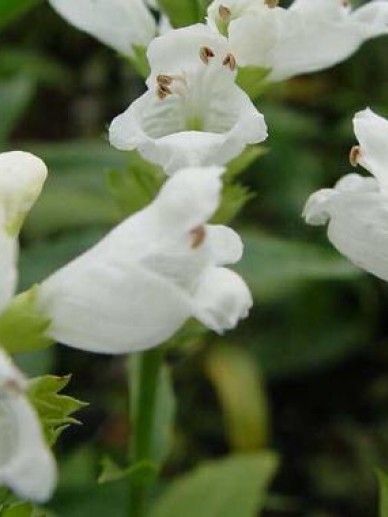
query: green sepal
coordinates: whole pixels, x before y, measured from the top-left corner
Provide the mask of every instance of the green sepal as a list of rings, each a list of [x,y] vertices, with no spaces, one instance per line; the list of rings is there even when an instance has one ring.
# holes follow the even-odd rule
[[[271,71],[272,70],[263,68],[248,66],[250,67],[242,67],[238,69],[237,80],[237,84],[248,94],[250,98],[254,100],[266,90],[270,84],[270,82],[266,80]]]
[[[161,9],[168,17],[173,27],[176,28],[190,25],[204,20],[206,9],[206,2],[203,0],[158,0],[158,3]]]
[[[139,45],[132,45],[133,53],[132,57],[129,59],[132,65],[138,74],[143,78],[147,78],[150,73],[150,68],[146,53],[147,51],[146,47]]]
[[[257,194],[250,192],[248,188],[238,183],[232,184],[225,184],[223,190],[221,202],[217,211],[212,220],[212,224],[228,224],[234,219],[250,200],[254,198]]]
[[[113,170],[108,173],[108,187],[122,213],[126,217],[148,205],[153,200],[160,189],[165,179],[165,176],[160,168],[142,159],[138,153],[134,152],[130,156],[131,159],[127,170]]]
[[[110,457],[106,456],[101,460],[101,472],[98,478],[98,483],[103,484],[118,481],[125,478],[130,478],[136,484],[146,484],[148,485],[153,483],[158,475],[159,469],[158,465],[150,460],[146,460],[140,461],[125,468],[118,466]]]
[[[78,420],[70,416],[89,404],[71,397],[59,393],[70,383],[71,375],[62,377],[50,375],[47,375],[30,380],[27,393],[30,401],[35,408],[41,421],[45,436],[49,444],[53,445],[64,430],[71,424],[81,424]]]
[[[39,286],[34,286],[29,290],[15,297],[10,303],[6,309],[0,316],[0,344],[9,354],[31,352],[47,348],[55,342],[45,334],[51,322],[38,308],[36,304]]]

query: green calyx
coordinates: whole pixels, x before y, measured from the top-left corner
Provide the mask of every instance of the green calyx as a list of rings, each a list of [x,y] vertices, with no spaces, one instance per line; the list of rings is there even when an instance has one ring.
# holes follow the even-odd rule
[[[37,305],[38,286],[34,286],[33,288],[15,297],[10,303],[6,309],[0,316],[0,346],[9,353],[21,353],[30,352],[43,349],[48,347],[54,343],[52,339],[46,336],[46,332],[50,324],[50,320],[40,311]]]

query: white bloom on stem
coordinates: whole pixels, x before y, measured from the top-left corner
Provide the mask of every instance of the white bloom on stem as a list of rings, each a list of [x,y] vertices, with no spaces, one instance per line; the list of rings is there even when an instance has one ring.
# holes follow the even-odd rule
[[[94,247],[48,278],[38,289],[38,302],[40,310],[52,320],[47,334],[59,342],[84,350],[105,353],[125,353],[147,349],[158,345],[171,338],[190,317],[194,317],[218,333],[235,327],[239,319],[247,316],[252,303],[251,294],[243,281],[237,274],[222,266],[237,262],[242,254],[242,243],[238,235],[228,227],[205,224],[218,207],[222,185],[220,179],[223,169],[216,167],[188,168],[178,172],[166,182],[154,202],[119,225]]]
[[[352,10],[348,0],[295,0],[288,9],[278,6],[276,1],[268,0],[215,0],[210,6],[208,12],[208,23],[214,28],[228,33],[230,44],[239,66],[252,66],[270,70],[268,80],[281,81],[301,74],[314,72],[328,68],[348,58],[368,39],[388,33],[388,0],[374,0],[359,8]]]
[[[45,441],[39,419],[26,394],[27,381],[4,351],[0,349],[0,485],[4,485],[10,488],[22,499],[43,502],[47,501],[50,497],[56,484],[57,475],[55,461],[50,449]]]
[[[133,57],[134,53],[133,46],[139,46],[147,47],[151,40],[155,37],[157,30],[155,19],[146,4],[143,0],[49,0],[51,5],[60,15],[77,28],[87,33],[118,52],[124,56]]]
[[[18,248],[17,237],[25,217],[37,199],[41,191],[47,175],[47,169],[42,160],[29,153],[18,151],[0,153],[0,312],[4,309],[15,290],[17,278],[17,255]]]
[[[234,57],[231,53],[226,39],[202,24],[198,24],[185,28],[171,31],[153,41],[148,50],[151,74],[147,81],[148,91],[138,99],[122,114],[115,118],[110,127],[110,143],[120,150],[138,150],[143,157],[162,166],[168,175],[185,166],[223,165],[242,152],[246,145],[261,142],[267,137],[267,130],[263,116],[259,113],[245,93],[235,84],[236,64]]]
[[[350,159],[353,165],[359,164],[369,171],[374,177],[365,177],[358,174],[349,174],[343,177],[333,189],[324,189],[317,192],[310,197],[303,212],[307,223],[313,225],[322,225],[328,223],[328,236],[333,245],[356,265],[384,280],[388,280],[388,121],[372,112],[369,108],[356,114],[354,121],[354,130],[360,145],[351,148]]]

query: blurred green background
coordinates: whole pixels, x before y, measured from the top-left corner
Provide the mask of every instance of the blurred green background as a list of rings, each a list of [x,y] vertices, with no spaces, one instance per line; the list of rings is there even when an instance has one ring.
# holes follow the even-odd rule
[[[307,228],[300,216],[307,195],[319,188],[332,186],[337,179],[351,170],[346,156],[354,140],[351,122],[354,113],[367,106],[388,116],[388,65],[387,38],[369,42],[347,62],[329,71],[301,78],[273,87],[257,100],[271,130],[264,155],[251,162],[239,179],[254,194],[233,225],[243,233],[246,244],[245,258],[238,267],[255,294],[255,307],[249,320],[221,341],[210,335],[186,341],[185,346],[169,354],[177,402],[177,416],[170,454],[164,472],[165,481],[206,459],[220,457],[233,450],[246,450],[267,446],[277,451],[282,461],[263,514],[267,516],[364,517],[377,515],[376,467],[388,468],[388,291],[385,284],[353,268],[328,245],[324,228]],[[138,158],[112,149],[107,142],[106,129],[111,119],[145,88],[128,63],[100,44],[67,25],[44,2],[30,1],[11,17],[0,15],[0,150],[21,149],[33,151],[46,161],[51,173],[43,195],[23,228],[20,291],[32,285],[92,244],[125,215],[111,179],[123,176],[130,190]],[[126,453],[128,435],[126,377],[122,358],[99,357],[60,347],[18,360],[31,375],[49,372],[60,374],[74,373],[69,392],[91,404],[78,415],[84,425],[67,430],[57,446],[61,464],[61,484],[51,508],[63,517],[124,515],[125,483],[95,485],[101,458],[107,454],[119,461]]]

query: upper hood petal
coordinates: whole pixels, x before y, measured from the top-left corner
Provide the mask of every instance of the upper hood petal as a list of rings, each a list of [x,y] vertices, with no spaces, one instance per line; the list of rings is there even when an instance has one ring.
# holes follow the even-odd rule
[[[147,46],[156,34],[156,22],[143,0],[49,0],[53,8],[72,25],[85,32],[124,55],[131,57],[133,53],[133,45]]]

